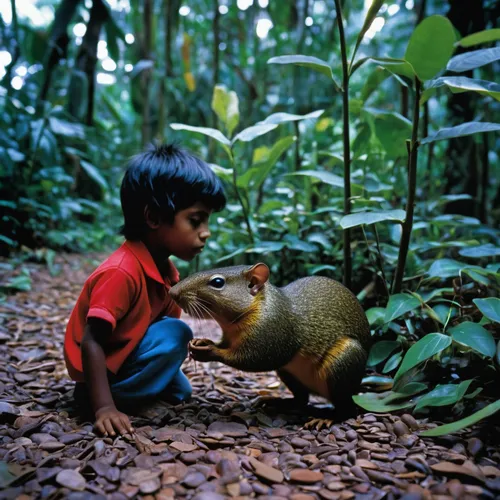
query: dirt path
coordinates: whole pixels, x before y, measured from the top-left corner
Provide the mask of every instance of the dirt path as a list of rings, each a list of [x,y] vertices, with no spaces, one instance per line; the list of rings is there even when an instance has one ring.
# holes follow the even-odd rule
[[[432,440],[418,437],[418,430],[427,426],[408,415],[382,415],[366,414],[320,431],[302,429],[306,416],[259,410],[253,404],[257,396],[290,396],[273,375],[244,374],[218,364],[204,365],[186,362],[185,369],[193,384],[194,394],[191,402],[174,407],[159,402],[132,419],[137,435],[106,440],[94,434],[91,422],[82,422],[75,413],[71,397],[73,386],[66,373],[62,357],[62,342],[66,322],[84,280],[94,264],[80,256],[59,256],[61,272],[53,278],[43,266],[28,264],[33,282],[31,291],[9,296],[0,306],[0,498],[58,498],[79,499],[96,498],[127,499],[141,495],[147,499],[193,498],[199,500],[258,497],[271,499],[290,498],[296,500],[319,499],[439,498],[500,498],[500,469],[499,430],[490,423],[461,435]],[[217,335],[217,326],[209,321],[192,325],[196,335]]]

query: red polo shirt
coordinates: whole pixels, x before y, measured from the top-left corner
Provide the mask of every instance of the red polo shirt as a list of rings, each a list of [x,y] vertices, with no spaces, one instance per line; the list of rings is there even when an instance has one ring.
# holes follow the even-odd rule
[[[81,344],[87,319],[91,317],[100,318],[110,323],[113,329],[109,344],[106,348],[106,365],[111,372],[116,373],[127,357],[141,340],[150,324],[161,316],[180,317],[181,310],[168,294],[168,290],[179,281],[179,273],[170,260],[167,276],[162,277],[150,253],[141,241],[127,241],[96,269],[86,281],[70,317],[65,336],[64,352],[67,369],[72,379],[78,381],[84,381],[81,352]]]

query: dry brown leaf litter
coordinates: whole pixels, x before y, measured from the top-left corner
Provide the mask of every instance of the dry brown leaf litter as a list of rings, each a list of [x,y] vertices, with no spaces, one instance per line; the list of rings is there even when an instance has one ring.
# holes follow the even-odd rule
[[[0,308],[0,498],[69,498],[151,499],[192,498],[198,500],[251,497],[300,500],[326,499],[435,498],[500,498],[499,429],[491,423],[460,435],[436,439],[420,438],[417,431],[427,425],[409,416],[365,414],[321,431],[301,429],[308,416],[260,410],[254,403],[259,396],[289,396],[274,375],[241,373],[219,364],[204,365],[186,361],[185,368],[194,388],[192,402],[177,406],[159,402],[131,418],[137,434],[110,439],[95,434],[91,422],[83,422],[77,415],[71,398],[73,386],[66,373],[62,356],[62,345],[65,326],[82,284],[95,262],[80,256],[58,256],[62,272],[53,278],[43,266],[29,264],[33,281],[32,291],[10,295]],[[196,323],[188,319],[197,336],[218,336],[218,326],[211,322]]]

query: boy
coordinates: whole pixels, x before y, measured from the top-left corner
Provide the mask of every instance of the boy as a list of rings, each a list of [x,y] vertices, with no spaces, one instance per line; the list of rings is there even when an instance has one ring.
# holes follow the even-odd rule
[[[180,320],[180,309],[169,296],[168,291],[179,279],[179,273],[169,258],[170,254],[188,262],[201,252],[210,234],[208,220],[211,212],[223,210],[226,201],[221,183],[205,162],[172,145],[155,147],[134,157],[130,162],[121,185],[121,204],[125,222],[122,231],[126,239],[122,246],[98,267],[86,281],[67,325],[64,348],[66,365],[71,378],[76,381],[75,396],[88,395],[95,417],[97,427],[105,436],[133,432],[128,416],[117,409],[117,405],[130,405],[155,397],[177,402],[187,400],[191,394],[190,383],[180,368],[187,354],[187,346],[192,337],[190,327]]]

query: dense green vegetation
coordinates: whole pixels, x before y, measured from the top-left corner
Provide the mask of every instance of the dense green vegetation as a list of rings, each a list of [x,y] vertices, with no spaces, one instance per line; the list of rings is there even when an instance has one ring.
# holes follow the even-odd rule
[[[500,57],[499,5],[493,1],[383,1],[299,0],[292,2],[257,0],[180,2],[176,0],[110,1],[40,0],[21,4],[13,0],[2,5],[0,31],[5,47],[0,53],[1,88],[0,169],[1,250],[19,270],[17,278],[3,285],[4,290],[29,287],[30,280],[21,260],[32,257],[53,267],[54,250],[87,252],[117,245],[120,216],[118,190],[126,159],[153,140],[176,140],[208,159],[227,186],[229,204],[225,211],[214,216],[211,247],[191,267],[179,262],[182,271],[263,260],[271,266],[274,284],[282,284],[305,274],[321,274],[342,280],[356,293],[367,310],[375,342],[368,364],[375,372],[365,380],[378,388],[393,384],[392,391],[356,396],[359,405],[376,412],[409,407],[421,413],[446,404],[457,418],[486,406],[500,381],[500,195],[498,62]],[[482,411],[480,417],[500,408],[498,401]]]

